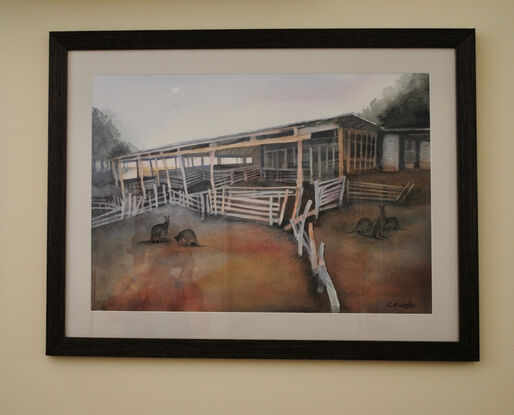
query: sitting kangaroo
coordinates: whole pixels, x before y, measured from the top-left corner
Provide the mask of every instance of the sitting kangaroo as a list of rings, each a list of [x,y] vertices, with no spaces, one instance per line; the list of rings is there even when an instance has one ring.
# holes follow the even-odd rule
[[[348,233],[357,233],[362,235],[366,235],[370,233],[372,229],[373,224],[371,220],[366,217],[364,217],[359,219],[354,229]]]
[[[169,216],[164,216],[165,221],[162,223],[154,225],[151,230],[151,242],[159,242],[163,241],[165,236],[167,238],[168,234],[169,222]]]

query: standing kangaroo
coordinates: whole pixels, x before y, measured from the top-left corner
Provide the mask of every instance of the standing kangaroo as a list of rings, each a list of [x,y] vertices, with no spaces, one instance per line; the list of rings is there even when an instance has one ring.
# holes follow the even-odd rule
[[[385,228],[386,224],[385,208],[384,205],[379,205],[380,211],[379,217],[375,220],[374,225],[373,223],[372,236],[376,239],[383,240],[387,239],[387,238],[384,233]]]
[[[163,241],[165,236],[167,238],[168,234],[169,222],[169,216],[164,216],[165,221],[162,223],[154,225],[151,230],[151,242],[159,242]]]

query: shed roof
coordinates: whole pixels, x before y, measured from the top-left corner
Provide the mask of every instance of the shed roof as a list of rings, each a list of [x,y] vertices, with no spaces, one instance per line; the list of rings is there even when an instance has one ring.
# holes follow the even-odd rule
[[[127,155],[114,158],[124,160],[140,157],[158,156],[162,153],[172,156],[172,153],[177,151],[194,150],[198,153],[200,149],[205,149],[205,154],[217,145],[235,144],[239,142],[245,142],[251,139],[255,141],[255,146],[263,144],[258,141],[269,138],[287,136],[296,136],[300,137],[303,135],[321,131],[332,130],[340,127],[347,128],[352,128],[376,132],[380,131],[381,127],[355,113],[347,113],[336,116],[325,118],[280,125],[261,129],[220,136],[190,140],[153,148],[132,153]]]

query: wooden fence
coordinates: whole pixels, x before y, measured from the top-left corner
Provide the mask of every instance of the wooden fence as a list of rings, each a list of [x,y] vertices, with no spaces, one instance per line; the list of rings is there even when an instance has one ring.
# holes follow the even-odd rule
[[[349,186],[349,195],[350,199],[374,200],[379,201],[399,203],[403,203],[415,186],[414,183],[409,182],[405,186],[389,185],[350,181]]]
[[[331,312],[340,312],[340,303],[336,291],[325,264],[324,255],[325,245],[322,241],[318,247],[316,241],[312,222],[308,224],[308,233],[305,229],[306,221],[309,215],[309,210],[312,204],[312,200],[308,200],[305,206],[303,214],[295,218],[290,218],[290,226],[297,243],[297,252],[299,256],[303,255],[304,249],[309,256],[312,272],[317,280],[317,290],[319,294],[326,290],[329,299]]]
[[[315,214],[317,219],[319,215],[319,212],[337,207],[342,207],[346,186],[346,175],[340,178],[321,181],[317,180],[314,182],[315,204]]]
[[[297,178],[297,168],[262,168],[262,177],[265,179],[281,182],[295,182]]]
[[[206,213],[210,212],[209,200],[208,195],[208,191],[187,194],[170,189],[169,192],[169,203],[172,205],[179,205],[185,208],[195,211],[201,215],[202,219],[204,218]]]
[[[97,200],[92,200],[92,219],[91,226],[94,228],[122,220],[125,218],[138,215],[149,211],[160,206],[166,205],[169,201],[168,189],[164,185],[160,187],[153,185],[147,188],[145,195],[128,193],[124,198],[117,197],[108,202]]]
[[[254,179],[260,177],[260,171],[259,167],[252,165],[248,166],[226,169],[215,169],[213,173],[214,173],[214,183],[216,188],[219,188],[237,183],[243,181]]]
[[[208,213],[218,215],[265,222],[271,225],[276,224],[280,225],[284,218],[287,202],[290,194],[295,189],[292,187],[223,187],[217,189],[208,191]]]

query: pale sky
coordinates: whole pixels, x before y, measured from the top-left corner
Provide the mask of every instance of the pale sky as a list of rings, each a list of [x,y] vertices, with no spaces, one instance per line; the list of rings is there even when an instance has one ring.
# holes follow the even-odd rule
[[[228,134],[260,129],[290,123],[320,118],[325,118],[350,112],[360,112],[374,98],[380,97],[385,88],[393,85],[402,74],[352,74],[316,75],[304,74],[296,75],[149,75],[95,76],[93,82],[93,106],[101,110],[111,117],[121,133],[123,140],[130,142],[141,150],[193,139],[207,138]]]

